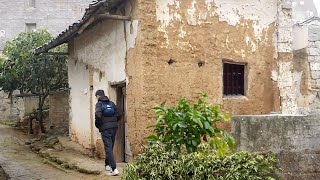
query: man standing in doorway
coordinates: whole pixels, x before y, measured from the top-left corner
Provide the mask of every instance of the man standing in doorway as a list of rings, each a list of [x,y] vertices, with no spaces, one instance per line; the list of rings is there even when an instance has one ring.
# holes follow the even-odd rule
[[[109,171],[108,175],[111,176],[115,176],[119,174],[119,172],[116,167],[116,163],[114,157],[113,150],[115,139],[115,137],[118,125],[118,121],[121,119],[121,115],[118,110],[115,104],[111,101],[109,99],[105,94],[103,90],[100,90],[96,91],[95,95],[98,101],[96,104],[95,113],[95,125],[99,130],[101,134],[104,144],[106,157],[105,162],[105,167],[106,171]]]

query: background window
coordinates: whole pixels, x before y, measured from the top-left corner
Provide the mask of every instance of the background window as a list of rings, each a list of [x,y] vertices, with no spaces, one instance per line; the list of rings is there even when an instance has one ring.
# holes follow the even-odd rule
[[[26,32],[30,32],[34,30],[35,28],[36,30],[36,23],[26,23]]]
[[[36,1],[35,3],[36,0],[29,0],[29,7],[31,7],[35,8],[36,4]]]
[[[223,63],[223,94],[227,96],[229,95],[233,95],[238,96],[245,95],[245,91],[244,87],[245,81],[245,65],[228,63]]]

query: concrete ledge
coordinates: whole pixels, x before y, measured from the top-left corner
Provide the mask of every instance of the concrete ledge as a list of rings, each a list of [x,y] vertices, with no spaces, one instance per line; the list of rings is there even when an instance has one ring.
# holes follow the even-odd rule
[[[236,151],[263,152],[272,152],[278,155],[280,168],[283,169],[282,176],[285,179],[320,179],[320,117],[314,116],[295,116],[273,115],[262,115],[258,116],[238,116],[232,118],[232,133],[236,142]]]

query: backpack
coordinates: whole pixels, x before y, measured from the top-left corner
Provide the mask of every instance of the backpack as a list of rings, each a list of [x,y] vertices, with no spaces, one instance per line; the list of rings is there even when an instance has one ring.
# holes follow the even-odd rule
[[[102,115],[105,117],[112,117],[114,115],[115,111],[115,110],[111,101],[107,102],[103,102],[101,106],[102,111]]]

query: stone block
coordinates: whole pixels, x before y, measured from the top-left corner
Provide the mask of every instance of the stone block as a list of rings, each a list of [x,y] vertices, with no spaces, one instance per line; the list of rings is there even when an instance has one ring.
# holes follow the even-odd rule
[[[309,48],[308,51],[310,56],[320,56],[320,48]]]
[[[310,66],[311,71],[320,71],[320,62],[312,62],[311,61]]]
[[[292,43],[278,43],[278,52],[281,52],[279,53],[284,52],[292,52]]]
[[[310,27],[309,30],[309,34],[316,34],[320,36],[320,27]]]
[[[320,48],[320,41],[315,41],[309,40],[309,47],[318,48]]]
[[[311,62],[320,62],[320,56],[308,56],[308,61]]]
[[[310,33],[310,30],[309,32],[309,40],[314,41],[320,41],[320,31],[316,33]]]
[[[311,96],[310,94],[308,98],[309,100],[310,105],[311,104],[315,101],[316,97],[316,95],[315,94],[311,94]]]
[[[292,44],[293,41],[292,28],[288,28],[282,27],[278,29],[278,36],[279,34],[278,42],[281,43],[287,43]]]
[[[320,79],[317,79],[316,82],[316,88],[319,89],[320,89]]]
[[[320,108],[320,102],[319,98],[316,98],[314,102],[311,104],[310,105],[310,109],[313,110],[319,110]]]
[[[311,88],[314,89],[320,89],[320,83],[316,81],[319,81],[317,80],[311,80]]]
[[[320,79],[320,71],[311,71],[311,78],[314,79]]]

